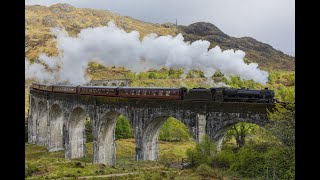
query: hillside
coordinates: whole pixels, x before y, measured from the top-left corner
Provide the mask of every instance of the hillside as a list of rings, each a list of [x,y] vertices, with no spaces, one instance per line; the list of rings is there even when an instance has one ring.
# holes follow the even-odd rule
[[[286,55],[282,52],[275,49],[268,44],[260,42],[250,37],[245,37],[237,38],[229,36],[221,31],[218,27],[210,23],[202,22],[197,22],[187,26],[179,26],[178,28],[185,38],[186,41],[190,41],[192,42],[200,39],[210,41],[210,48],[212,48],[219,44],[221,49],[225,50],[227,49],[242,50],[247,53],[245,57],[248,62],[256,62],[262,67],[266,69],[287,70],[294,70],[294,57]]]
[[[274,49],[269,45],[258,41],[252,38],[248,37],[237,38],[229,36],[223,32],[213,24],[201,22],[194,23],[188,26],[178,26],[178,28],[169,23],[163,24],[156,24],[140,21],[127,16],[122,16],[109,11],[84,8],[76,8],[67,4],[57,4],[49,7],[34,5],[30,6],[26,4],[25,9],[25,53],[27,58],[31,60],[36,59],[39,53],[42,52],[52,56],[57,54],[56,44],[54,35],[50,32],[50,28],[55,27],[64,28],[70,35],[75,36],[84,28],[103,26],[107,24],[110,20],[114,20],[115,24],[128,32],[135,30],[141,33],[141,38],[145,35],[151,33],[155,33],[159,35],[175,35],[181,32],[185,38],[185,41],[194,41],[200,39],[211,41],[211,47],[218,45],[223,49],[240,49],[246,52],[246,61],[251,62],[257,62],[259,66],[265,69],[284,70],[294,70],[294,58]]]
[[[56,27],[64,28],[70,35],[75,35],[79,33],[81,29],[92,27],[105,26],[109,21],[113,20],[117,26],[128,32],[135,30],[139,32],[142,38],[145,34],[155,33],[159,35],[176,35],[176,28],[165,28],[158,24],[154,24],[140,21],[127,16],[123,16],[104,10],[99,10],[83,8],[76,8],[67,4],[57,4],[49,7],[34,5],[30,6],[26,4],[25,9],[25,53],[27,58],[31,60],[37,57],[40,51],[41,52],[51,55],[56,55],[57,53],[55,38],[49,28]]]

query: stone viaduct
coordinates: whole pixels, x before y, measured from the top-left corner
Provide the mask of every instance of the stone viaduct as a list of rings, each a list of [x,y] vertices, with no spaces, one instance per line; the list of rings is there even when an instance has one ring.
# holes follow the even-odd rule
[[[111,164],[115,164],[116,157],[115,134],[116,119],[121,114],[127,117],[133,129],[136,146],[136,160],[158,160],[158,136],[161,125],[166,121],[168,117],[174,117],[186,125],[192,135],[194,140],[200,142],[205,134],[218,143],[218,149],[221,145],[225,134],[231,126],[239,122],[248,122],[263,126],[269,121],[267,117],[267,109],[271,110],[275,106],[271,104],[255,103],[227,103],[172,100],[165,100],[135,99],[115,97],[95,96],[47,92],[30,89],[29,101],[30,103],[28,121],[28,143],[42,145],[47,147],[50,152],[64,150],[66,159],[86,157],[85,140],[85,122],[87,115],[90,117],[93,131],[93,163]]]

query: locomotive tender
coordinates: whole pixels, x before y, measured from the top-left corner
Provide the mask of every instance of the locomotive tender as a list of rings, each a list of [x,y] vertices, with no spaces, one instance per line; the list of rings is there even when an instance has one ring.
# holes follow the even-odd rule
[[[198,101],[205,101],[228,102],[244,102],[267,103],[275,103],[274,95],[274,91],[267,88],[263,90],[256,90],[241,88],[242,89],[220,87],[216,88],[193,88],[188,91],[186,87],[178,88],[169,88],[147,87],[131,87],[99,86],[78,86],[41,84],[37,83],[33,83],[31,86],[32,89],[51,92],[73,94],[116,97],[134,98],[157,99],[187,100]]]

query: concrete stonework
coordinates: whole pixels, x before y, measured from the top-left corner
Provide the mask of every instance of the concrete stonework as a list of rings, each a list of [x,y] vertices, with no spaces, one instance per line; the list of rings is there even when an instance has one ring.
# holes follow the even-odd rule
[[[50,152],[58,151],[60,150],[64,150],[63,137],[63,116],[62,111],[58,105],[56,104],[54,104],[51,108],[49,114],[49,124],[48,131],[49,129],[48,144],[48,148]]]
[[[116,157],[115,134],[116,119],[121,114],[128,118],[133,130],[136,146],[136,160],[158,160],[158,136],[161,125],[170,117],[176,118],[187,126],[194,140],[201,142],[204,135],[207,134],[210,138],[218,143],[218,148],[220,147],[225,134],[230,127],[239,122],[248,122],[264,126],[268,121],[266,108],[270,110],[275,106],[270,104],[246,103],[228,103],[206,102],[197,102],[170,100],[162,100],[130,99],[115,97],[104,97],[43,92],[34,90],[30,90],[30,107],[28,119],[28,142],[34,144],[45,145],[51,153],[51,151],[65,150],[65,158],[69,159],[86,157],[85,140],[85,120],[88,115],[91,121],[93,136],[93,163],[111,164],[115,164]]]
[[[198,143],[201,143],[205,134],[206,134],[206,115],[204,114],[197,114],[197,139]]]

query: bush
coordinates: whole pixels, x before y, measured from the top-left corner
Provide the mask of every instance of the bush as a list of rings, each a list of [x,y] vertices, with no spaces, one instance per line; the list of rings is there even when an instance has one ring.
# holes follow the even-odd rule
[[[25,177],[33,176],[32,175],[33,173],[38,172],[40,171],[39,167],[35,164],[29,163],[31,162],[26,162],[25,165]]]
[[[224,76],[220,71],[216,71],[213,76],[214,77],[223,77]]]
[[[295,163],[293,159],[286,153],[285,152],[280,150],[275,147],[276,148],[274,148],[270,150],[265,154],[268,168],[268,176],[270,177],[274,176],[280,179],[295,179]]]
[[[205,136],[203,140],[204,141],[199,144],[197,144],[195,148],[191,148],[187,149],[186,154],[191,162],[192,167],[193,166],[197,166],[201,164],[204,164],[211,165],[212,163],[217,150],[216,147],[216,145],[210,140],[208,136]]]
[[[149,74],[148,77],[150,79],[156,79],[156,77],[155,72],[154,74],[153,72]]]
[[[168,77],[171,78],[180,78],[180,77],[183,73],[184,70],[182,69],[174,69],[170,68],[170,70],[168,72]]]
[[[194,69],[190,71],[189,71],[186,76],[186,78],[205,78],[204,73],[203,72],[199,70]]]
[[[236,154],[236,158],[235,159],[231,165],[230,170],[236,172],[242,176],[251,178],[260,177],[264,176],[266,172],[266,161],[265,156],[261,153],[256,152],[251,146],[244,146],[244,147],[240,149],[240,151]]]
[[[214,167],[221,168],[230,168],[231,164],[233,163],[235,158],[236,158],[234,152],[230,150],[224,150],[219,152],[218,152],[214,159],[213,163]]]
[[[200,165],[196,168],[196,172],[200,175],[204,177],[210,177],[215,176],[215,174],[212,168],[206,164],[202,164]]]

